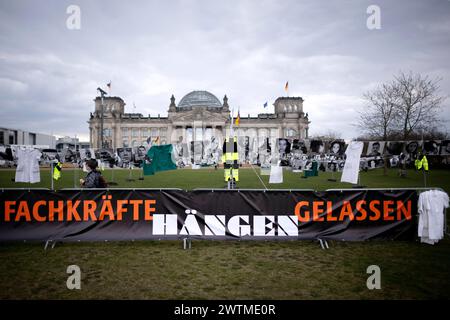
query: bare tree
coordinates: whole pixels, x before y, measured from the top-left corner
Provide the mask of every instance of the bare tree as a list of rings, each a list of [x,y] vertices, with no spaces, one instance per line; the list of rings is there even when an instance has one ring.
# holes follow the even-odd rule
[[[401,139],[406,140],[420,131],[431,132],[439,122],[438,115],[445,97],[438,96],[440,78],[433,79],[417,74],[400,72],[390,83],[381,84],[377,89],[364,93],[364,99],[368,102],[360,112],[358,125],[362,132],[372,137],[379,139],[386,140],[390,137],[397,136]]]
[[[390,83],[382,84],[377,88],[364,94],[364,98],[367,103],[364,108],[359,114],[359,120],[358,125],[363,133],[377,139],[381,139],[385,141],[391,137],[399,135],[402,139],[406,140],[416,135],[421,131],[431,131],[436,128],[436,125],[439,121],[437,116],[441,108],[441,104],[445,98],[438,95],[440,78],[431,79],[426,76],[422,76],[418,74],[400,72]],[[385,174],[387,173],[386,160],[385,158]]]
[[[372,91],[366,92],[363,97],[367,102],[363,110],[359,111],[359,121],[357,125],[362,131],[370,136],[386,141],[388,137],[395,129],[396,108],[399,101],[399,96],[398,87],[394,82],[386,84],[383,84]]]
[[[358,124],[362,131],[373,137],[380,138],[384,141],[388,140],[388,136],[396,129],[394,128],[395,122],[396,112],[395,112],[398,101],[398,88],[393,81],[392,83],[383,84],[374,90],[365,93],[364,98],[367,103],[364,110],[360,111],[359,122]],[[384,157],[384,175],[387,175],[387,157]]]
[[[395,77],[395,81],[398,95],[396,105],[396,122],[397,127],[402,133],[403,140],[407,140],[415,130],[430,128],[434,128],[439,121],[437,116],[440,111],[441,104],[445,98],[438,95],[440,78],[431,79],[427,76],[423,76],[410,72],[407,74],[402,72]]]

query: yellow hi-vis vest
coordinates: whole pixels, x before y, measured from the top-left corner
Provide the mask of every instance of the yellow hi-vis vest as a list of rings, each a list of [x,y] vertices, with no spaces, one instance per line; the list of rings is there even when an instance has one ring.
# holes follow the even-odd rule
[[[239,161],[237,146],[237,137],[231,138],[226,138],[224,142],[223,147],[222,161],[224,165],[224,175],[225,181],[229,181],[232,177],[235,181],[239,181],[239,168],[238,159]]]
[[[418,159],[416,159],[415,162],[415,166],[417,170],[420,170],[422,166],[422,161]]]
[[[54,180],[58,180],[61,176],[61,172],[62,166],[60,162],[58,162],[54,165],[53,174],[53,178]]]
[[[417,170],[419,170],[423,167],[424,170],[427,171],[429,170],[428,163],[427,159],[425,155],[424,154],[421,160],[417,159],[415,161],[415,165]]]
[[[422,159],[422,164],[425,171],[428,171],[429,170],[428,163],[426,156],[424,155]]]

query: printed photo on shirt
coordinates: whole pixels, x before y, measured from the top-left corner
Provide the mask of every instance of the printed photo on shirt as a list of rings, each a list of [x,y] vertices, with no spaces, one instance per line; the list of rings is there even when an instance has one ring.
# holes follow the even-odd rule
[[[311,153],[320,154],[324,153],[325,149],[324,142],[321,140],[311,140],[310,145],[310,149]]]
[[[306,146],[306,144],[305,140],[295,139],[294,138],[292,145],[292,153],[294,150],[298,150],[303,154],[307,154],[308,150]]]
[[[201,141],[191,141],[190,145],[191,163],[197,165],[201,165],[203,156],[203,142]]]
[[[135,152],[134,154],[134,158],[135,162],[142,161],[144,160],[147,152],[147,150],[146,146],[142,145],[137,147]]]
[[[413,156],[417,155],[421,147],[421,142],[417,141],[408,141],[406,144],[405,149],[405,153],[411,156]]]
[[[132,148],[128,147],[124,147],[126,148],[117,148],[117,164],[119,167],[126,168],[130,166],[132,159]]]
[[[423,146],[424,152],[427,155],[438,155],[439,153],[439,149],[440,141],[431,140],[429,141],[425,141]]]
[[[262,167],[266,168],[270,167],[271,159],[271,155],[272,145],[270,141],[270,138],[266,137],[264,137],[259,139],[257,160],[257,164],[261,166]]]
[[[77,154],[74,149],[75,148],[63,148],[59,153],[60,161],[63,163],[73,163],[77,162],[78,158]]]
[[[252,137],[246,136],[239,136],[238,139],[238,145],[237,143],[238,148],[239,160],[240,163],[248,163],[250,159],[251,138]]]
[[[41,163],[46,164],[54,163],[54,162],[59,160],[59,156],[57,150],[55,149],[42,149],[41,151],[42,155],[41,158]]]
[[[340,157],[344,154],[345,150],[345,142],[341,140],[335,140],[328,143],[328,147],[327,154],[332,155],[336,157]]]
[[[277,155],[281,166],[290,166],[291,148],[291,143],[289,139],[284,138],[280,138],[278,139],[277,140]]]
[[[404,142],[394,141],[389,141],[388,143],[387,141],[386,154],[389,155],[399,155],[403,152],[404,146],[405,145]]]
[[[84,161],[91,159],[95,159],[95,151],[94,153],[93,149],[87,148],[82,148],[84,149],[80,149],[79,153],[80,155],[80,159]]]
[[[367,151],[366,155],[369,157],[375,157],[383,155],[383,153],[385,145],[385,141],[369,141],[367,147]]]
[[[211,136],[208,140],[204,141],[203,160],[202,162],[206,165],[209,166],[215,165],[215,164],[219,163],[220,155],[220,147],[219,149],[220,144],[218,140],[215,136]]]
[[[444,140],[441,142],[440,149],[440,154],[443,155],[450,155],[450,140]]]

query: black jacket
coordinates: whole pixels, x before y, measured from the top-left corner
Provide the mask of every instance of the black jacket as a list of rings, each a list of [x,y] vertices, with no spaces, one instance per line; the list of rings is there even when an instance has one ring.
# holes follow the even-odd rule
[[[86,188],[103,188],[104,186],[102,185],[100,180],[101,174],[99,171],[94,170],[90,172],[87,175],[83,186]]]

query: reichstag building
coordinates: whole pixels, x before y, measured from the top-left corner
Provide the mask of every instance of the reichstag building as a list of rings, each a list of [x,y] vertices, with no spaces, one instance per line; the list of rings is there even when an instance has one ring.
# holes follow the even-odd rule
[[[229,134],[231,120],[230,117],[231,111],[226,94],[221,101],[212,93],[205,91],[192,91],[184,96],[178,103],[172,94],[168,108],[167,116],[145,116],[139,113],[125,113],[125,102],[119,97],[105,97],[102,104],[100,96],[95,98],[95,111],[91,112],[89,121],[90,141],[91,146],[95,148],[101,148],[101,133],[102,111],[103,111],[104,148],[117,148],[136,147],[147,144],[151,141],[156,141],[160,144],[173,143],[183,141],[188,143],[194,141],[207,141],[214,137],[218,137],[217,142],[222,143],[224,137]],[[299,97],[278,97],[274,103],[275,113],[262,113],[254,117],[244,116],[244,110],[240,110],[240,124],[234,127],[234,134],[240,137],[251,137],[256,141],[267,138],[308,139],[308,114],[303,112],[303,99]],[[237,113],[237,108],[234,108],[235,118]]]

